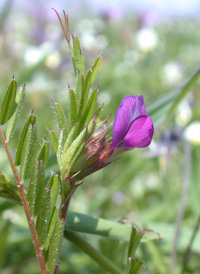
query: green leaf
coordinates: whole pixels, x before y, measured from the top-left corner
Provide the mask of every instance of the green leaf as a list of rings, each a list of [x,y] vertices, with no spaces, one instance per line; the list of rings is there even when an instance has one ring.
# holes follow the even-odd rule
[[[15,131],[17,124],[19,120],[20,115],[23,108],[24,101],[25,95],[25,84],[24,86],[18,89],[16,96],[15,102],[17,106],[15,111],[11,117],[8,121],[6,127],[6,136],[7,142],[9,142],[11,137],[12,137]]]
[[[33,168],[37,150],[37,129],[36,124],[29,124],[25,138],[23,143],[20,160],[20,173],[22,182],[23,182],[29,177],[31,173]]]
[[[22,132],[20,138],[17,149],[15,160],[15,165],[18,166],[20,165],[21,161],[21,157],[22,149],[24,145],[25,138],[28,130],[28,128],[30,124],[34,125],[36,122],[36,116],[32,114],[30,114],[26,122]]]
[[[87,125],[90,121],[92,117],[95,107],[97,95],[98,89],[96,88],[91,95],[86,107],[83,113],[82,118],[78,126],[78,132],[79,132],[84,128],[85,122]]]
[[[136,261],[134,258],[131,258],[130,261],[130,268],[128,273],[131,274],[138,274],[146,267],[147,263],[141,260],[137,262]]]
[[[52,174],[52,176],[51,176],[47,185],[48,188],[50,188],[50,199],[51,203],[50,201],[51,207],[50,212],[50,216],[52,216],[54,208],[55,208],[56,203],[59,191],[59,178],[57,174]]]
[[[89,70],[85,78],[85,80],[82,74],[81,77],[81,103],[79,113],[79,119],[81,119],[82,113],[85,108],[85,107],[87,103],[89,92],[89,91],[91,87],[91,74],[92,74],[91,70]]]
[[[91,81],[91,85],[92,85],[96,77],[99,67],[102,57],[102,55],[101,55],[99,56],[98,56],[94,63],[94,64],[91,69],[92,71]]]
[[[47,235],[49,225],[50,215],[50,190],[49,188],[45,188],[43,191],[42,197],[40,205],[39,212],[36,225],[36,229],[38,234],[39,240],[41,246],[44,247],[45,242]]]
[[[77,106],[77,110],[78,112],[81,106],[82,89],[82,81],[83,75],[78,71],[77,75],[76,73],[75,86],[75,90],[76,102]]]
[[[147,107],[147,112],[148,114],[152,119],[154,123],[154,126],[156,126],[164,121],[168,116],[169,113],[170,115],[194,84],[199,77],[200,75],[200,69],[198,69],[189,79],[183,87],[168,94],[156,100],[149,105]]]
[[[54,207],[52,215],[50,219],[49,225],[48,232],[45,242],[45,250],[48,250],[50,241],[51,238],[54,230],[55,225],[58,219],[58,214],[57,209],[58,208]]]
[[[57,155],[58,149],[58,138],[53,130],[48,130],[49,133],[54,147],[55,152]]]
[[[58,164],[60,169],[61,169],[62,163],[63,146],[64,142],[64,129],[60,131],[60,137],[59,135],[58,145],[57,158]]]
[[[56,266],[58,262],[61,246],[63,235],[63,231],[64,223],[60,220],[58,219],[55,225],[53,233],[50,241],[48,257],[48,261],[47,263],[49,274],[53,274]]]
[[[136,250],[137,249],[144,234],[139,231],[137,231],[133,226],[132,228],[131,236],[130,238],[128,250],[128,257],[134,257]]]
[[[72,169],[75,162],[82,152],[85,146],[85,142],[84,141],[87,134],[87,130],[85,128],[73,142],[67,151],[67,153],[65,154],[63,154],[61,166],[62,166],[61,173],[62,178],[69,176],[71,169]]]
[[[175,101],[171,107],[169,111],[169,114],[171,114],[177,106],[180,103],[190,90],[191,88],[195,83],[198,79],[200,75],[200,68],[197,69],[197,70],[190,78],[186,83],[181,89],[179,92],[179,94]]]
[[[49,155],[49,151],[50,143],[45,140],[44,141],[40,150],[39,154],[37,158],[38,160],[42,160],[44,162],[44,166],[45,168],[48,160]]]
[[[76,34],[75,36],[71,37],[73,38],[73,48],[74,58],[76,70],[76,75],[78,72],[78,71],[82,74],[84,75],[85,73],[85,57],[82,53],[82,51],[79,38]]]
[[[39,212],[40,204],[44,187],[45,187],[45,174],[44,165],[43,161],[39,160],[38,159],[35,163],[35,165],[33,170],[28,188],[27,195],[27,200],[28,200],[32,215],[35,217],[37,216]]]
[[[75,125],[71,130],[68,136],[66,141],[65,142],[63,149],[63,154],[64,156],[71,145],[74,140],[76,139],[77,131],[77,125]]]
[[[10,230],[9,227],[10,229],[10,224],[11,223],[7,222],[1,227],[0,232],[0,244],[1,242],[0,249],[0,268],[3,269],[1,268],[4,262],[5,257],[6,253],[6,250],[8,238]]]
[[[73,126],[77,123],[78,119],[77,110],[76,100],[74,91],[71,89],[69,90],[70,96],[70,129],[74,127]]]
[[[13,202],[21,205],[21,200],[20,196],[16,183],[12,182],[0,169],[0,196],[5,198],[8,199]]]
[[[61,106],[57,103],[55,103],[52,101],[56,114],[58,122],[58,123],[60,130],[64,130],[64,134],[63,132],[65,138],[67,137],[68,133],[68,128],[65,114]]]
[[[10,84],[6,93],[1,107],[0,116],[0,125],[2,125],[6,123],[10,118],[13,114],[15,110],[16,106],[15,101],[17,85],[17,82],[13,79]]]

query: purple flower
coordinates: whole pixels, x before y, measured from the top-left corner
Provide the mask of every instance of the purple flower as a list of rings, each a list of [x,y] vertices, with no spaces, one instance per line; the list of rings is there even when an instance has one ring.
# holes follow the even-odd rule
[[[146,110],[143,97],[142,95],[137,97],[133,96],[128,96],[123,99],[118,109],[114,120],[113,131],[113,138],[112,143],[113,149],[122,148],[126,150],[136,148],[142,148],[146,147],[151,143],[154,131],[153,123],[150,117],[146,114]]]

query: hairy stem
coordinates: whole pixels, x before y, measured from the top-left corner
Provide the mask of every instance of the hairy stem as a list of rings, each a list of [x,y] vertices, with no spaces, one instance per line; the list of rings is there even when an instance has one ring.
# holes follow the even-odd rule
[[[29,227],[33,241],[37,258],[40,266],[41,272],[43,274],[48,274],[41,246],[40,247],[38,236],[36,231],[28,202],[26,198],[26,195],[24,191],[23,185],[20,178],[16,167],[10,150],[7,142],[1,129],[0,127],[0,137],[3,143],[7,156],[11,166],[12,171],[16,181],[19,191],[22,202],[24,209],[28,222]]]

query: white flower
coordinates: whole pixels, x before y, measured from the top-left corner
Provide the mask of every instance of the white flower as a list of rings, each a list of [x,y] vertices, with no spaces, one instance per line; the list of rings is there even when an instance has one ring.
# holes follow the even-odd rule
[[[136,33],[136,35],[135,40],[138,47],[141,51],[147,52],[151,51],[155,49],[158,43],[158,37],[156,31],[152,28],[144,28],[140,30]]]
[[[200,145],[200,123],[199,121],[195,121],[193,122],[189,125],[186,128],[184,132],[184,136],[186,140],[193,144],[198,145]]]

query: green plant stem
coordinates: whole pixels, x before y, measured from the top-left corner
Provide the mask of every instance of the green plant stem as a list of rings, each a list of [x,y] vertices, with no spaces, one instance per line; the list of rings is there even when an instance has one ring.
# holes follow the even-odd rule
[[[41,272],[43,274],[48,274],[46,267],[45,261],[43,255],[41,245],[40,247],[38,236],[34,225],[33,218],[31,214],[30,209],[28,202],[26,198],[26,195],[24,191],[23,185],[20,178],[16,167],[10,150],[7,142],[1,129],[0,127],[0,137],[3,143],[8,159],[10,163],[13,174],[15,178],[22,202],[26,216],[28,221],[29,227],[33,241],[37,258],[40,266]]]
[[[170,272],[171,274],[175,273],[175,268],[177,257],[177,249],[179,236],[181,227],[181,223],[184,215],[187,198],[189,189],[190,182],[191,166],[191,146],[186,140],[185,142],[185,167],[184,178],[183,182],[182,187],[180,202],[178,211],[175,224],[175,229],[173,242],[172,246],[171,257]]]
[[[200,217],[199,215],[197,222],[195,226],[190,240],[187,248],[185,253],[183,257],[182,269],[181,274],[184,274],[186,270],[187,264],[189,260],[189,258],[191,251],[192,245],[199,229],[200,225]]]
[[[115,274],[123,274],[123,272],[116,266],[104,256],[97,250],[89,244],[86,240],[81,237],[78,233],[65,230],[64,233],[64,237],[74,244],[87,254],[102,267],[107,271],[110,273]]]

